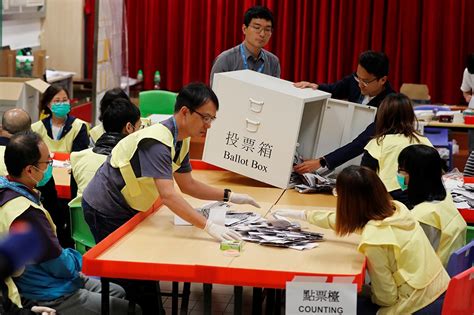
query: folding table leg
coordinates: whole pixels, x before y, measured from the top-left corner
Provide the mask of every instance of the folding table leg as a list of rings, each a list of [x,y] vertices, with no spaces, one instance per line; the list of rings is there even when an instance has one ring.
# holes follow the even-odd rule
[[[262,314],[262,306],[263,292],[262,288],[255,288],[254,286],[253,290],[252,307],[252,314],[258,315],[256,314]]]
[[[274,314],[275,308],[275,298],[276,290],[274,289],[266,289],[266,308],[265,312],[267,315],[271,315]]]
[[[183,283],[182,299],[181,308],[181,315],[187,315],[189,302],[190,290],[191,283],[187,282]]]
[[[212,284],[203,284],[204,298],[204,314],[207,315],[211,315],[212,313]]]
[[[109,279],[102,277],[101,278],[101,311],[102,315],[109,315]]]
[[[234,315],[241,315],[242,313],[243,294],[243,287],[241,286],[234,286]]]
[[[172,282],[172,315],[177,315],[178,313],[178,305],[179,287],[179,282]]]

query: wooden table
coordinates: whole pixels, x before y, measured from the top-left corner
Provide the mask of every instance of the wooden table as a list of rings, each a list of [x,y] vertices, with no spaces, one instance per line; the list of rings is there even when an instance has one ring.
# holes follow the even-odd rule
[[[173,226],[173,213],[165,205],[137,215],[85,254],[83,258],[83,271],[89,275],[113,278],[139,279],[222,284],[277,289],[285,288],[287,281],[291,281],[295,275],[325,276],[328,283],[339,277],[348,278],[360,288],[364,280],[365,264],[365,257],[356,251],[358,240],[355,236],[343,238],[336,237],[332,231],[324,230],[326,241],[320,243],[318,248],[306,251],[268,247],[246,242],[239,257],[226,257],[219,249],[219,243],[209,237],[206,232],[191,226]],[[318,206],[335,207],[335,198],[331,196],[317,195],[296,195],[291,191],[275,188],[227,171],[205,170],[199,171],[194,163],[193,176],[212,185],[252,195],[261,205],[260,210],[248,205],[231,205],[234,209],[257,212],[264,216],[268,215],[271,210],[278,207],[309,208]],[[194,206],[203,205],[203,201],[185,197]],[[318,229],[305,223],[310,230]],[[207,309],[210,313],[210,302]]]
[[[435,121],[431,121],[425,126],[430,127],[435,127],[444,128],[457,129],[455,128],[464,129],[472,129],[474,128],[474,124],[456,123],[443,122]]]

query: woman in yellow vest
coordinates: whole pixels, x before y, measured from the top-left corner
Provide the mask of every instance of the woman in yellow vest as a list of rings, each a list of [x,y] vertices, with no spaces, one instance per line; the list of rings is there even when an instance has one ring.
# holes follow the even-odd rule
[[[413,145],[402,150],[398,158],[398,169],[397,178],[401,189],[407,192],[408,199],[413,208],[411,212],[419,222],[444,266],[447,265],[451,253],[465,245],[467,224],[457,209],[453,201],[450,193],[446,191],[442,181],[442,175],[443,161],[440,157],[436,149],[423,145]]]
[[[417,132],[415,128],[416,119],[410,99],[401,93],[395,93],[387,96],[382,102],[378,110],[375,125],[376,128],[374,137],[364,148],[365,152],[362,159],[361,165],[366,166],[377,172],[388,191],[396,201],[398,200],[408,205],[405,193],[401,191],[396,179],[397,167],[397,159],[400,152],[406,147],[413,144],[424,144],[432,146],[429,140]]]
[[[44,93],[40,103],[42,110],[50,116],[31,125],[32,130],[38,133],[46,144],[51,152],[56,152],[69,153],[86,149],[89,145],[88,124],[81,120],[70,115],[70,106],[68,92],[63,88],[51,84]]]
[[[377,314],[410,314],[421,310],[439,314],[441,310],[442,301],[450,279],[419,224],[402,203],[392,200],[384,185],[375,172],[365,167],[355,166],[349,166],[338,175],[336,183],[337,199],[337,212],[320,210],[277,210],[276,213],[283,216],[305,220],[320,227],[334,229],[339,236],[357,233],[362,236],[357,250],[365,255],[368,262],[367,266],[371,281],[371,301],[364,301],[363,297],[359,297],[357,314],[375,313],[378,309]]]

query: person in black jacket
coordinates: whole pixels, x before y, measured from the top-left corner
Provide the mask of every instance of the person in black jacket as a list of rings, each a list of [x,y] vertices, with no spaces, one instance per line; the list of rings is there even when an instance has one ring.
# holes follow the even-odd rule
[[[294,84],[297,87],[318,89],[332,94],[332,98],[339,99],[344,99],[348,101],[375,107],[379,106],[381,102],[387,95],[395,92],[388,81],[389,60],[383,52],[365,51],[359,56],[359,60],[356,72],[343,78],[343,79],[332,84],[318,84],[305,81],[298,82]],[[365,146],[375,134],[375,125],[373,121],[359,136],[357,136],[353,141],[338,149],[317,159],[309,159],[295,166],[294,170],[301,174],[314,171],[321,167],[326,167],[333,169],[354,158],[363,153]]]

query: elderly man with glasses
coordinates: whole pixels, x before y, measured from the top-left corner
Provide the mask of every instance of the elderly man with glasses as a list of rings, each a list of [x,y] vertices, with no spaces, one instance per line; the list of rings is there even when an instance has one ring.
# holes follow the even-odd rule
[[[318,84],[305,81],[295,83],[295,87],[318,89],[332,94],[332,98],[348,100],[348,101],[378,107],[384,98],[389,94],[394,92],[388,80],[389,61],[387,57],[383,52],[365,51],[359,56],[359,60],[356,72],[343,78],[343,79],[332,84]],[[333,169],[354,158],[363,153],[365,146],[375,133],[375,124],[371,123],[364,131],[351,142],[322,157],[315,159],[309,159],[295,166],[294,170],[300,174],[314,171],[321,167],[326,167]]]
[[[278,57],[263,48],[270,40],[273,30],[274,25],[273,16],[270,10],[265,7],[259,6],[255,6],[248,9],[244,16],[244,22],[242,26],[242,31],[244,35],[244,41],[240,44],[223,52],[215,59],[210,76],[210,81],[212,86],[213,77],[215,73],[249,69],[262,73],[276,77],[280,77],[280,65]]]

